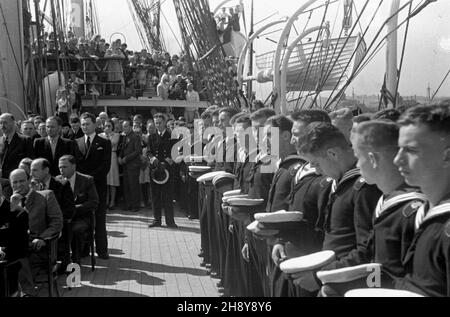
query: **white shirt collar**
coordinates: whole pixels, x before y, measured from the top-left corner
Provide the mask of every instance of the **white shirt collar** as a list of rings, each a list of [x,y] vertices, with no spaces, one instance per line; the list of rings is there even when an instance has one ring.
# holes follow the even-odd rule
[[[76,171],[72,176],[71,178],[65,180],[69,181],[72,188],[72,191],[74,191],[76,178],[77,174]]]
[[[47,136],[48,141],[51,143],[53,139],[55,142],[56,143],[57,143],[59,139],[59,136],[55,137],[57,138],[52,138],[49,136]]]
[[[29,197],[33,191],[30,187],[30,190],[29,191],[26,195],[25,197],[28,201]]]
[[[88,137],[92,143],[96,135],[95,131],[93,134],[89,135],[85,135],[85,141],[87,142]]]

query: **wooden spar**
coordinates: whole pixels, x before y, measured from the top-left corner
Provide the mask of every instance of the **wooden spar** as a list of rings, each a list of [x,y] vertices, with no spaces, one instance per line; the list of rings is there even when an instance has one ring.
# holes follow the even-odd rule
[[[42,78],[44,77],[43,70],[44,69],[43,64],[42,51],[43,53],[42,40],[42,30],[40,22],[40,0],[34,0],[36,20],[37,39],[38,51],[37,55],[38,59],[38,79],[37,83],[40,95],[39,94],[39,99],[40,110],[43,115],[46,116],[45,97],[45,92],[43,83]]]
[[[275,53],[274,64],[274,70],[273,68],[274,76],[274,81],[273,85],[274,87],[273,94],[276,98],[275,99],[275,111],[280,114],[285,113],[287,109],[282,109],[280,100],[281,98],[281,85],[280,87],[281,74],[280,70],[281,64],[281,58],[283,50],[288,44],[290,32],[295,22],[298,18],[306,9],[318,0],[310,0],[303,5],[291,16],[287,22],[285,27],[282,33]]]
[[[281,94],[279,97],[281,102],[280,105],[281,109],[287,109],[287,97],[286,93],[287,89],[287,76],[289,65],[289,60],[293,51],[302,40],[307,36],[312,33],[326,29],[320,25],[319,27],[315,27],[308,29],[297,37],[291,45],[287,49],[283,61],[283,65],[281,69]]]
[[[400,0],[393,0],[391,6],[391,18],[387,25],[387,31],[389,35],[387,38],[386,59],[386,88],[389,96],[388,101],[388,108],[394,108],[396,107],[395,103],[397,91],[398,83],[398,34],[397,30],[398,26],[398,13],[400,6]]]
[[[24,71],[24,42],[22,14],[22,1],[0,0],[1,11],[0,18],[0,54],[0,105],[3,112],[7,111],[11,113],[18,119],[23,119],[23,110],[26,104],[26,92],[24,80],[25,76]],[[21,106],[18,109],[17,105]]]
[[[254,43],[252,42],[250,46],[249,57],[249,72],[248,74],[249,76],[253,74],[254,53]],[[251,21],[250,32],[248,37],[251,37],[254,33],[254,0],[252,0],[251,3]],[[249,82],[247,85],[247,98],[248,100],[252,100],[253,94],[253,82]]]
[[[56,16],[56,14],[54,0],[50,0],[51,7],[51,11],[53,23],[54,36],[56,56],[57,67],[58,77],[58,83],[60,87],[62,85],[62,81],[60,65],[59,50],[59,31],[57,27]]]
[[[272,27],[282,23],[286,23],[287,19],[288,18],[284,18],[284,19],[272,22],[264,26],[255,32],[248,40],[241,53],[239,57],[238,65],[237,70],[238,68],[238,81],[240,89],[242,89],[242,87],[244,80],[244,69],[246,61],[247,53],[249,49],[249,48],[256,39],[264,32],[268,29]]]

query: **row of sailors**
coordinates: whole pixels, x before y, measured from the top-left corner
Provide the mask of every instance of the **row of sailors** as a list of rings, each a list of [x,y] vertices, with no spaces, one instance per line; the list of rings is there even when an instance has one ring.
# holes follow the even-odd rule
[[[257,161],[251,161],[248,146],[244,152],[247,159],[236,163],[214,163],[207,166],[190,166],[190,175],[199,182],[199,203],[203,265],[210,268],[212,276],[220,278],[218,285],[224,296],[251,297],[283,297],[342,296],[355,288],[357,295],[380,293],[384,296],[450,296],[450,105],[446,103],[440,105],[420,106],[407,110],[398,121],[394,110],[375,115],[377,119],[354,124],[351,134],[331,124],[329,114],[320,110],[303,110],[290,116],[276,115],[271,109],[261,109],[252,114],[237,114],[231,109],[222,109],[219,114],[222,128],[233,126],[236,131],[253,127],[256,132],[260,127],[279,128],[279,160],[273,174],[264,171],[273,160],[268,156],[258,156]],[[202,117],[204,127],[211,126],[211,114],[208,110]],[[256,133],[255,138],[268,138]]]

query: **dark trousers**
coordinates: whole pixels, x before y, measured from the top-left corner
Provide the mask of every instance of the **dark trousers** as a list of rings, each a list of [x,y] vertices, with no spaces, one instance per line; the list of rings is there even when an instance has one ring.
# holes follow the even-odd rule
[[[216,222],[215,226],[216,226],[217,241],[219,262],[219,269],[218,273],[222,279],[225,277],[226,271],[225,267],[226,263],[227,242],[229,230],[228,229],[229,225],[229,221],[228,216],[223,213],[221,208],[222,200],[223,195],[219,192],[215,190],[215,197],[214,210],[216,218],[215,220]]]
[[[163,185],[159,185],[152,182],[152,194],[154,202],[154,217],[156,223],[162,223],[162,210],[164,207],[166,225],[171,225],[175,224],[174,218],[173,195],[173,184],[170,178],[167,184]]]
[[[58,260],[62,262],[62,269],[64,269],[65,270],[70,263],[70,249],[72,238],[72,236],[71,223],[65,221],[64,224],[61,237],[58,241]]]
[[[247,297],[247,275],[244,266],[244,261],[241,254],[243,243],[242,235],[244,228],[243,224],[236,221],[231,221],[233,232],[228,234],[227,250],[226,255],[226,264],[224,280],[225,295],[239,297]]]
[[[211,259],[209,249],[209,232],[206,202],[208,198],[209,193],[208,192],[203,184],[199,184],[198,198],[199,204],[198,209],[199,207],[199,214],[201,238],[201,248],[203,252],[204,256],[204,262],[211,263]]]
[[[0,263],[0,298],[9,297],[18,291],[19,281],[19,272],[21,268],[20,261],[10,265],[6,262],[4,263]]]
[[[123,173],[124,172],[123,176],[124,180],[124,195],[127,208],[134,209],[139,209],[140,207],[141,196],[140,193],[141,193],[139,181],[140,169],[129,169],[125,165]]]
[[[96,181],[95,183],[99,198],[99,204],[95,216],[96,221],[95,226],[95,236],[96,250],[98,255],[104,255],[108,253],[108,245],[106,225],[106,217],[107,195],[107,184],[106,179],[100,182]]]
[[[92,225],[88,219],[77,219],[72,222],[72,244],[71,242],[72,250],[72,260],[74,263],[81,264],[81,257],[86,241],[89,236],[89,230]]]
[[[198,197],[199,193],[199,185],[194,179],[190,178],[189,178],[187,182],[187,199],[186,199],[188,206],[188,212],[191,217],[195,218],[199,218],[199,205],[200,201],[197,199],[191,199],[194,197]]]
[[[217,215],[215,209],[215,193],[214,189],[210,183],[205,186],[207,192],[205,204],[206,212],[206,216],[208,231],[208,243],[211,267],[213,272],[219,273],[220,267],[220,261],[219,254],[220,252],[218,242],[218,235],[217,230],[221,230],[217,226]]]
[[[248,239],[249,247],[250,258],[258,277],[258,281],[252,281],[262,289],[257,291],[258,293],[262,291],[263,297],[270,297],[269,277],[267,273],[267,261],[268,263],[267,246],[266,241],[256,239],[251,235],[247,235]]]

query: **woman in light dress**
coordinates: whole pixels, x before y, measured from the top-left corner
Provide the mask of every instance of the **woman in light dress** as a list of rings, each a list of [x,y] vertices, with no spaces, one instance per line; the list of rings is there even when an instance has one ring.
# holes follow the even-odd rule
[[[107,120],[104,127],[104,133],[100,134],[100,137],[111,141],[112,147],[111,162],[111,166],[110,171],[107,177],[108,193],[108,197],[109,209],[111,210],[115,208],[115,205],[117,188],[120,187],[119,169],[118,162],[118,156],[117,152],[120,140],[120,134],[115,132],[115,123],[111,120]]]

